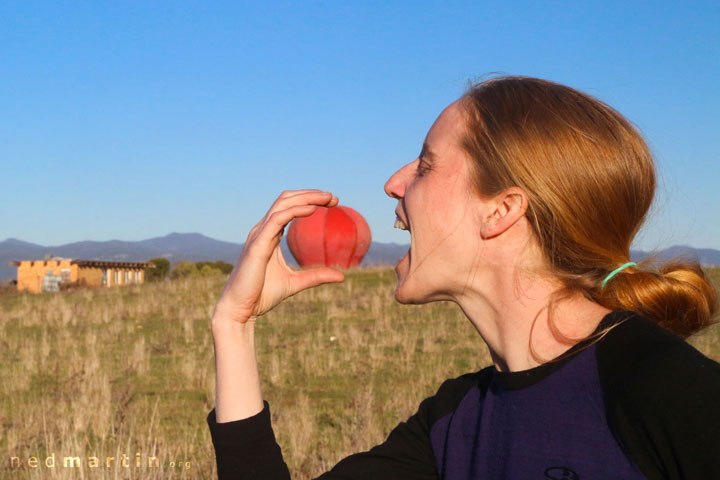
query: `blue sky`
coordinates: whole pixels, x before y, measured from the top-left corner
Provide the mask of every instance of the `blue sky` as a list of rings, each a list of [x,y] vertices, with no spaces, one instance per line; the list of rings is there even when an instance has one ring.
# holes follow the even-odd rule
[[[242,242],[282,189],[326,188],[367,218],[376,241],[409,243],[408,233],[393,229],[395,201],[384,195],[383,184],[395,170],[418,155],[425,133],[441,110],[460,95],[470,80],[491,72],[536,76],[564,83],[606,100],[642,129],[657,158],[662,184],[650,221],[634,246],[648,250],[678,244],[720,249],[720,2],[473,2],[373,1],[359,2],[12,1],[0,3],[0,142],[4,200],[0,204],[0,239],[13,237],[50,246],[80,240],[139,240],[174,232],[199,232],[217,239]]]

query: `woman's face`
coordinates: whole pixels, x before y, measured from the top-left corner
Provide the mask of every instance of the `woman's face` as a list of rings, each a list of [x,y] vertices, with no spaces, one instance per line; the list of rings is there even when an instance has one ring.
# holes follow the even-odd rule
[[[398,279],[395,297],[400,303],[423,303],[440,300],[454,300],[470,279],[470,274],[474,272],[480,251],[478,221],[483,201],[471,193],[468,165],[469,158],[460,145],[464,122],[461,106],[458,100],[443,111],[429,130],[419,157],[394,173],[386,183],[384,189],[389,196],[398,199],[396,214],[409,230],[411,242],[409,252],[400,260],[395,269]]]

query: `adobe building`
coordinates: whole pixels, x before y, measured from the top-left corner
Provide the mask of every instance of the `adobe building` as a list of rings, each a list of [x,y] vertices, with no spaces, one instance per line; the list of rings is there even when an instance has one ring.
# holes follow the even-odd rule
[[[49,292],[58,291],[61,284],[75,284],[93,287],[139,284],[144,282],[144,268],[154,267],[153,263],[137,262],[120,262],[89,260],[76,260],[55,257],[44,260],[23,260],[10,262],[10,265],[18,266],[17,275],[17,291],[27,291],[31,293]]]

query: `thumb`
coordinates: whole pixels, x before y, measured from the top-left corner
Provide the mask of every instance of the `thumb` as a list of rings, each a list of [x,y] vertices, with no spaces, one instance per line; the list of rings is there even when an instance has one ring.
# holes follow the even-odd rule
[[[313,287],[321,284],[342,282],[345,278],[343,273],[338,270],[328,267],[320,266],[301,271],[298,274],[296,278],[296,286],[298,287],[298,291]]]

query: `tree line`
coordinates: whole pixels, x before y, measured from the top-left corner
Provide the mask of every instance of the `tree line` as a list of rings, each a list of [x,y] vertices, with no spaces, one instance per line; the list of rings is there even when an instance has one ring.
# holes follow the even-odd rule
[[[197,262],[181,261],[172,266],[167,258],[152,258],[148,261],[155,266],[144,270],[145,281],[150,282],[162,280],[168,278],[173,279],[191,277],[210,276],[217,275],[228,274],[233,270],[233,265],[223,261],[203,261]]]

